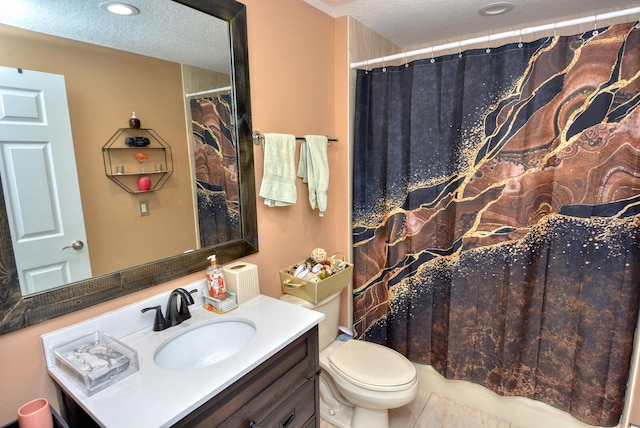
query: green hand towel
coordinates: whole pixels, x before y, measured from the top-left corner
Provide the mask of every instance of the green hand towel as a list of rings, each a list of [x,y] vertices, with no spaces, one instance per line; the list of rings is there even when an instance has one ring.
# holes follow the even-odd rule
[[[328,148],[328,138],[325,136],[313,135],[306,135],[302,144],[297,175],[302,178],[304,183],[308,183],[310,205],[314,209],[318,208],[322,217],[327,207],[327,193],[329,182],[329,168],[327,148]]]
[[[264,150],[264,167],[263,178],[260,189],[259,195],[265,199],[264,203],[271,207],[292,205],[296,203],[297,199],[295,167],[295,158],[296,140],[294,135],[284,134],[266,133],[264,136],[263,146]]]

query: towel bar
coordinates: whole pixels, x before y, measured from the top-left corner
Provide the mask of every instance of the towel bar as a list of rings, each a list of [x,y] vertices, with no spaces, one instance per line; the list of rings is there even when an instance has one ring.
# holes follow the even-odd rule
[[[261,132],[254,130],[252,135],[253,143],[256,145],[260,145],[262,140],[264,140],[264,136]],[[330,142],[336,142],[340,141],[338,139],[328,138],[329,143]],[[304,140],[304,137],[295,137],[297,141],[298,140]]]

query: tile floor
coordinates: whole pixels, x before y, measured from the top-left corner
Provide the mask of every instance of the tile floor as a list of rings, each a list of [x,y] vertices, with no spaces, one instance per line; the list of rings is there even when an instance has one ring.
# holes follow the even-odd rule
[[[434,393],[424,391],[420,391],[418,397],[407,406],[389,411],[390,428],[520,428],[519,426],[484,413],[479,410],[466,406],[444,398]],[[333,428],[335,427],[322,419],[320,428]]]

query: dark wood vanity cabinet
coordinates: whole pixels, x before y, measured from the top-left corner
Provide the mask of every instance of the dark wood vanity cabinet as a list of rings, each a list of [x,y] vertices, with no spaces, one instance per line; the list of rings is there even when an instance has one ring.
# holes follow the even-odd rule
[[[320,427],[319,400],[319,370],[318,329],[317,325],[236,382],[174,425],[174,427],[197,427],[201,428],[222,427],[233,427],[260,428],[274,427],[285,428]],[[89,417],[69,396],[63,393],[62,401],[66,410],[65,415],[70,427],[78,427],[85,428],[97,425]]]
[[[280,427],[284,428],[319,427],[320,422],[319,407],[319,389],[318,332],[316,326],[261,365],[176,424],[175,427],[250,427],[255,428]]]

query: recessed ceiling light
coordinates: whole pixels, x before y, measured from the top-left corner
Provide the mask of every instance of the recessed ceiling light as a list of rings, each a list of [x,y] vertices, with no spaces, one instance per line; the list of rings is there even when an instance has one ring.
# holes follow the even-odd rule
[[[4,18],[8,18],[8,23],[13,18],[17,18],[19,19],[27,15],[28,12],[26,4],[19,2],[0,2],[0,15]]]
[[[503,14],[507,13],[513,9],[514,5],[508,2],[499,2],[495,3],[488,4],[479,9],[478,12],[480,15],[487,16],[494,16]]]
[[[110,13],[121,16],[131,16],[139,14],[140,10],[134,6],[125,3],[117,2],[107,2],[105,3],[101,3],[100,7]]]

